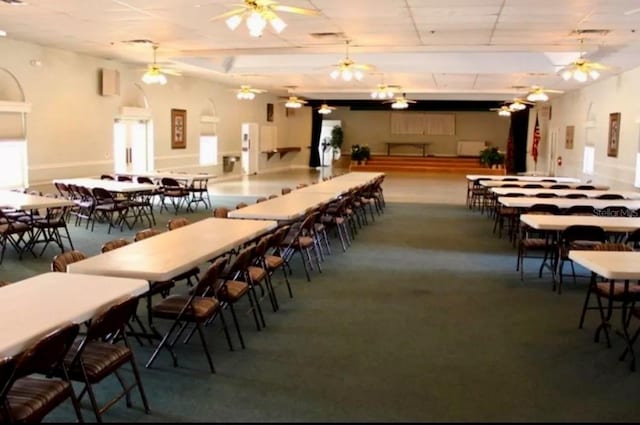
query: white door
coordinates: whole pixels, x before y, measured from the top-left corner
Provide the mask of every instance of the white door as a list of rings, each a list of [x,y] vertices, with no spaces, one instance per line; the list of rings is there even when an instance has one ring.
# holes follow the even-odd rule
[[[259,127],[257,123],[243,123],[241,126],[241,157],[242,173],[246,175],[256,174],[258,171],[259,149]]]
[[[114,173],[141,173],[153,171],[153,154],[151,138],[151,122],[146,120],[137,120],[117,119],[114,124]]]
[[[332,131],[334,126],[341,126],[341,120],[323,120],[321,128],[320,141],[318,148],[319,153],[319,157],[321,161],[321,166],[331,168],[333,159],[333,150],[330,145],[331,141],[331,137]]]

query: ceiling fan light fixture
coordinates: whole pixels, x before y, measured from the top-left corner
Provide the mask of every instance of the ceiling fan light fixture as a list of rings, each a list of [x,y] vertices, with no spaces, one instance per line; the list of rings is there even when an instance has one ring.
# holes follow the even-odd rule
[[[589,75],[593,80],[597,80],[599,78],[600,74],[597,70],[591,70],[589,71]]]
[[[545,102],[549,100],[549,98],[547,94],[542,91],[538,90],[537,90],[527,95],[526,100],[533,102]]]
[[[303,105],[299,102],[291,100],[290,100],[285,103],[285,107],[288,108],[293,108],[295,109],[303,107],[301,106]]]
[[[318,113],[324,115],[330,114],[332,111],[332,110],[328,105],[324,104],[323,103],[319,109],[318,108]]]
[[[246,21],[247,26],[249,30],[251,36],[256,37],[260,37],[263,31],[266,26],[267,22],[263,15],[256,11],[252,11]]]
[[[286,27],[287,25],[282,19],[275,15],[274,16],[273,18],[269,20],[269,22],[272,27],[277,33],[281,33]]]
[[[507,110],[509,109],[504,109],[502,108],[498,111],[498,115],[503,117],[507,117],[511,116],[511,111]]]
[[[526,107],[527,106],[522,103],[518,102],[514,102],[509,105],[509,109],[512,111],[520,111],[525,109]]]
[[[242,19],[241,15],[234,15],[230,17],[225,21],[225,22],[229,29],[234,30],[241,24],[242,20]]]
[[[142,81],[146,84],[156,84],[163,85],[167,84],[167,79],[165,75],[161,73],[158,69],[152,68],[145,72],[142,77]]]
[[[253,92],[247,91],[241,91],[237,93],[237,99],[242,100],[252,100],[255,98],[255,94]]]
[[[401,100],[397,100],[391,104],[391,107],[394,109],[407,109],[409,105],[408,104],[406,101]]]

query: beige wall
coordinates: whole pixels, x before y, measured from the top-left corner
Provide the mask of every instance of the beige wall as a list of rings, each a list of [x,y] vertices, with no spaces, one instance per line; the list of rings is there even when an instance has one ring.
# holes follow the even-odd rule
[[[277,146],[301,146],[302,152],[287,155],[281,159],[277,154],[267,161],[265,153],[260,155],[259,172],[308,165],[308,148],[311,127],[305,128],[310,112],[300,112],[294,117],[285,117],[283,102],[273,94],[258,95],[254,101],[238,101],[232,88],[197,77],[170,77],[166,86],[151,86],[140,83],[141,72],[139,67],[80,54],[7,39],[0,39],[0,55],[3,59],[1,66],[15,76],[24,91],[25,101],[32,104],[32,112],[27,115],[28,160],[30,185],[49,182],[54,178],[97,175],[113,171],[113,124],[122,106],[145,107],[145,99],[152,114],[156,169],[177,169],[185,171],[207,171],[222,176],[222,155],[240,153],[240,130],[242,122],[255,122],[261,125],[271,124],[278,127]],[[200,115],[216,115],[220,120],[216,127],[219,143],[219,165],[205,168],[199,166],[199,137],[201,129]],[[187,109],[187,149],[170,149],[170,112],[172,108]],[[101,68],[117,69],[120,74],[120,95],[107,97],[98,94]],[[0,94],[12,93],[11,99],[0,98],[0,100],[17,100],[13,94],[16,90],[10,78],[1,78],[0,83]],[[273,123],[266,123],[266,103],[275,103]],[[41,67],[32,66],[30,62],[35,59],[41,62]],[[4,119],[1,128],[9,125]],[[239,167],[235,167],[234,173],[239,173]]]
[[[342,120],[344,135],[343,153],[348,154],[352,145],[356,144],[369,146],[373,154],[386,154],[386,141],[403,142],[425,141],[432,142],[427,151],[434,154],[451,155],[457,154],[457,141],[475,140],[485,141],[504,150],[506,144],[509,128],[509,120],[498,116],[495,112],[449,112],[455,115],[455,136],[444,136],[392,135],[390,131],[390,117],[391,111],[352,111],[345,107],[341,107],[332,113],[327,119]],[[410,146],[404,147],[394,147],[392,153],[405,154],[421,154],[419,148]]]
[[[541,131],[540,154],[537,170],[548,171],[557,175],[569,175],[618,188],[633,188],[637,154],[640,146],[640,103],[637,98],[640,88],[640,67],[618,75],[607,76],[603,73],[602,80],[580,89],[565,93],[561,96],[553,99],[551,104],[538,108]],[[617,157],[607,156],[607,149],[609,125],[609,114],[616,112],[621,113],[619,147]],[[584,148],[587,144],[595,146],[595,173],[591,175],[582,174]],[[534,165],[530,155],[530,149],[536,113],[533,109],[530,117],[528,163],[528,169],[532,170]],[[569,124],[575,126],[574,144],[572,149],[565,148],[566,128]],[[562,166],[556,166],[557,156],[563,157]]]

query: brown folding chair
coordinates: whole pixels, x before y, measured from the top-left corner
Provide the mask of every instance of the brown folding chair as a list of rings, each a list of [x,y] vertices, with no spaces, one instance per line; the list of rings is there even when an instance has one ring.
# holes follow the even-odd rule
[[[0,390],[0,411],[3,422],[32,423],[40,422],[52,411],[68,399],[70,399],[79,422],[83,422],[79,404],[69,377],[64,360],[79,331],[79,324],[69,324],[55,329],[39,339],[29,347],[15,357],[15,365],[10,377]]]
[[[84,386],[77,399],[81,400],[87,393],[98,422],[102,422],[102,414],[125,396],[127,407],[131,407],[131,391],[137,387],[146,413],[150,412],[147,400],[133,353],[129,346],[126,329],[130,320],[136,312],[138,301],[138,297],[131,297],[115,303],[98,312],[91,320],[87,327],[86,336],[78,337],[65,359],[70,379],[74,381],[82,382]],[[122,388],[121,392],[100,407],[95,395],[94,387],[110,375],[115,375]],[[122,367],[129,364],[134,378],[134,383],[128,384],[121,375]]]

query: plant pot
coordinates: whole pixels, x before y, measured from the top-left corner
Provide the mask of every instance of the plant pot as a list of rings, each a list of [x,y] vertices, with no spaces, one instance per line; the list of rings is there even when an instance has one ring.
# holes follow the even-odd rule
[[[341,156],[341,150],[339,148],[335,148],[334,146],[333,151],[333,160],[339,160]]]

